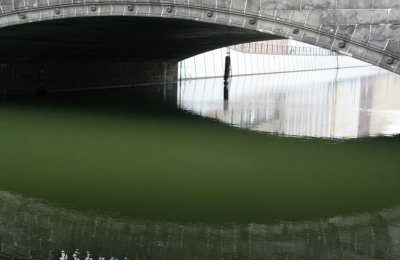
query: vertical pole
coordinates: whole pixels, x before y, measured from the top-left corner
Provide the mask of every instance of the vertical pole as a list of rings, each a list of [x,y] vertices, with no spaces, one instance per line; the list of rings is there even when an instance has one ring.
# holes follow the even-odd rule
[[[225,59],[225,63],[224,78],[224,99],[225,101],[229,100],[229,82],[231,67],[231,59],[229,51],[229,48],[228,51],[227,55]]]
[[[228,83],[224,83],[224,101],[228,101],[229,99],[229,85]]]

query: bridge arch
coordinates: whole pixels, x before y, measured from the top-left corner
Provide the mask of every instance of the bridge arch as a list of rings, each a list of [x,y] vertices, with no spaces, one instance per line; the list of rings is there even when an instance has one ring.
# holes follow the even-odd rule
[[[399,62],[400,58],[399,41],[395,34],[400,28],[394,21],[393,15],[397,10],[387,9],[391,6],[385,6],[375,9],[368,9],[368,5],[361,9],[357,6],[344,8],[332,8],[327,0],[325,5],[313,5],[311,1],[308,5],[299,7],[288,4],[273,4],[275,1],[265,0],[260,1],[250,0],[245,1],[233,0],[177,0],[173,1],[161,0],[101,1],[33,0],[8,0],[1,3],[0,28],[29,23],[70,18],[105,16],[144,17],[153,18],[168,18],[194,21],[243,29],[248,32],[257,32],[257,38],[288,38],[307,43],[327,49],[331,49],[396,73],[400,73]],[[250,36],[242,35],[241,42],[251,41],[255,38]],[[352,14],[358,18],[346,17],[346,14]],[[386,12],[392,13],[386,18]],[[385,17],[377,16],[385,13]]]

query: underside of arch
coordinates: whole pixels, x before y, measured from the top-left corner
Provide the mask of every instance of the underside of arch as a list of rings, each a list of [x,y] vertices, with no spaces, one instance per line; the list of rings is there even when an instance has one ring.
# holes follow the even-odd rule
[[[180,4],[175,5],[168,1],[156,2],[144,1],[109,3],[104,2],[62,4],[63,0],[57,4],[31,8],[22,8],[0,14],[0,54],[2,66],[0,74],[4,80],[0,83],[0,89],[20,89],[28,83],[38,86],[43,84],[48,85],[74,86],[84,78],[90,79],[85,83],[96,85],[100,83],[107,85],[115,85],[127,83],[141,83],[150,78],[154,81],[174,80],[173,76],[167,79],[166,74],[175,76],[177,61],[209,50],[240,43],[262,40],[289,38],[339,52],[398,73],[400,72],[399,59],[394,53],[355,41],[350,37],[331,31],[326,31],[290,21],[284,18],[272,17],[267,14],[258,14],[235,11],[231,9],[200,5]]]
[[[272,35],[235,27],[208,23],[175,19],[168,19],[149,17],[106,16],[102,17],[84,17],[52,20],[22,24],[0,29],[0,56],[2,62],[37,62],[50,61],[54,62],[69,61],[115,61],[122,62],[160,60],[181,60],[206,51],[239,43],[280,38]]]

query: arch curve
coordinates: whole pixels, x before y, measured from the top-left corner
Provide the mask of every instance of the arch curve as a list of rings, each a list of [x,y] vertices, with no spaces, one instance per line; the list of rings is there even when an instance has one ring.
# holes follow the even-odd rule
[[[341,21],[336,25],[329,19],[337,22],[337,13],[342,9],[314,9],[303,11],[307,15],[306,22],[302,22],[302,13],[301,9],[297,10],[275,6],[275,9],[262,10],[262,1],[256,1],[248,0],[247,6],[242,4],[237,0],[220,1],[216,0],[182,0],[168,1],[164,0],[130,1],[99,1],[71,2],[67,0],[42,2],[38,0],[37,4],[29,5],[30,1],[15,0],[13,5],[2,5],[0,17],[0,28],[34,22],[41,22],[68,18],[113,16],[159,18],[168,18],[201,22],[241,29],[245,32],[257,32],[257,38],[263,39],[263,33],[266,39],[277,38],[288,38],[338,52],[386,69],[399,74],[400,70],[399,64],[400,56],[397,50],[399,39],[393,37],[392,31],[397,31],[397,26],[388,22],[384,25],[380,25],[382,32],[379,41],[368,39],[363,41],[364,34],[358,37],[359,33],[357,27],[362,28],[366,26],[375,26],[376,21],[369,17],[363,17],[359,14],[364,23],[356,24],[350,19]],[[254,39],[254,34],[249,33],[249,37],[242,36],[239,42],[248,42]],[[318,21],[315,25],[310,24],[307,20]],[[315,13],[320,13],[319,22]],[[267,4],[271,1],[265,0],[263,4]],[[383,8],[375,11],[387,10]]]

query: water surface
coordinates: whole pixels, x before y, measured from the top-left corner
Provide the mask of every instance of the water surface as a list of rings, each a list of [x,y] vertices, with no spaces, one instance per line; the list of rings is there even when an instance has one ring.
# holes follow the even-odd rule
[[[225,103],[219,99],[189,99],[188,92],[197,93],[189,85],[182,86],[177,105],[195,113],[218,119],[222,122],[196,116],[180,110],[138,109],[130,103],[107,100],[97,103],[52,102],[48,99],[29,102],[2,101],[0,108],[0,253],[5,257],[53,259],[64,249],[71,256],[76,248],[80,249],[82,259],[89,250],[95,258],[99,256],[136,259],[395,259],[400,257],[400,205],[399,172],[400,139],[397,134],[398,102],[398,89],[388,75],[378,71],[370,71],[366,88],[356,85],[366,81],[350,72],[345,82],[350,82],[348,86],[320,82],[313,77],[296,87],[270,84],[265,80],[256,87],[257,92],[243,83],[242,94],[235,94],[235,78],[232,82],[231,101]],[[337,113],[328,120],[324,117],[333,111],[331,91],[351,94],[335,96]],[[280,135],[249,131],[248,128],[276,132]],[[338,120],[344,120],[343,128],[339,128]],[[376,86],[370,82],[387,82]],[[374,135],[378,137],[348,138]],[[202,93],[208,93],[206,84]],[[299,137],[288,138],[282,134]]]

